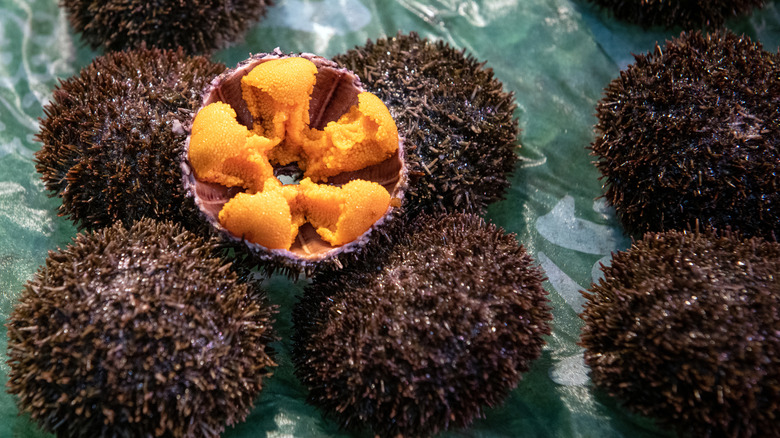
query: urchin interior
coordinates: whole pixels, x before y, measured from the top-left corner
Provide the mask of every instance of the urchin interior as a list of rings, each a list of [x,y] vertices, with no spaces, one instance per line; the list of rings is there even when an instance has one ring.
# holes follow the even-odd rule
[[[364,91],[358,77],[353,73],[324,58],[308,55],[300,55],[312,61],[317,69],[316,81],[309,102],[309,126],[314,129],[322,130],[328,123],[336,121],[358,103],[358,95]],[[251,130],[255,121],[243,96],[241,79],[261,63],[281,58],[275,54],[249,60],[230,73],[216,80],[211,89],[204,97],[203,107],[216,102],[226,103],[235,110],[237,121]],[[381,162],[356,171],[343,172],[328,178],[328,185],[339,186],[358,179],[377,183],[386,189],[393,199],[402,195],[403,165],[403,151],[399,144],[398,150],[390,157]],[[226,202],[244,190],[239,187],[229,187],[214,183],[199,181],[185,163],[185,179],[195,197],[196,203],[212,225],[235,238],[242,238],[232,234],[219,223],[218,216]],[[309,222],[299,228],[297,237],[288,251],[294,256],[309,260],[320,260],[359,243],[361,238],[341,246],[334,246],[322,239]],[[294,163],[283,166],[274,165],[274,175],[278,178],[285,176],[284,181],[301,179],[302,170]],[[263,248],[259,245],[245,241],[251,247]]]

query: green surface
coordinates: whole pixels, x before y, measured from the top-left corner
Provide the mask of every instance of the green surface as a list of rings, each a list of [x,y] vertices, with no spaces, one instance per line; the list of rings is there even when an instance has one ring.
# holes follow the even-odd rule
[[[446,437],[640,437],[665,436],[645,420],[626,414],[610,399],[593,391],[576,342],[581,324],[576,314],[582,302],[577,290],[589,286],[599,261],[607,261],[612,250],[625,248],[629,243],[614,219],[614,214],[597,199],[601,192],[598,175],[585,148],[592,141],[595,105],[607,83],[632,61],[631,53],[644,53],[680,31],[648,30],[617,22],[580,0],[398,0],[394,1],[346,0],[279,0],[263,21],[252,28],[243,43],[217,53],[214,57],[231,67],[251,54],[279,48],[288,52],[311,52],[330,57],[371,39],[410,31],[463,48],[495,70],[496,76],[516,95],[522,147],[518,152],[524,159],[513,176],[513,185],[506,200],[491,207],[489,217],[518,236],[546,271],[550,281],[545,284],[555,308],[554,331],[543,354],[504,406],[491,410],[469,430],[449,432]],[[75,74],[98,53],[85,48],[69,28],[56,0],[0,0],[0,315],[5,321],[24,282],[32,275],[50,251],[67,243],[76,231],[69,222],[56,216],[57,199],[48,198],[32,164],[32,153],[40,147],[34,140],[43,107],[57,81]],[[289,357],[290,309],[302,287],[277,277],[269,282],[273,301],[282,307],[276,327],[283,338],[277,345],[279,366],[246,422],[224,433],[225,438],[349,436],[304,401],[305,391],[293,376]],[[748,18],[727,22],[729,28],[760,40],[769,51],[776,51],[780,37],[780,13],[775,2]],[[5,393],[0,394],[0,437],[46,437],[25,416],[19,416],[13,398]],[[0,350],[5,352],[5,329],[0,330]],[[1,363],[0,378],[5,382],[8,368]]]

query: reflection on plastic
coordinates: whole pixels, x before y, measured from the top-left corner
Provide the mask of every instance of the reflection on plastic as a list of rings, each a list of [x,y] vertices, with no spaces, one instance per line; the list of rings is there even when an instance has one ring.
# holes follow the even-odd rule
[[[542,252],[537,253],[537,259],[553,287],[564,300],[575,312],[580,313],[585,302],[585,298],[580,293],[582,287],[573,280],[566,274],[549,258]]]
[[[359,30],[368,24],[371,20],[371,13],[364,5],[357,0],[324,0],[316,2],[305,2],[298,0],[287,0],[270,9],[264,22],[272,26],[288,28],[294,30],[327,35],[342,35]]]
[[[536,223],[536,229],[542,236],[550,242],[565,248],[590,254],[605,255],[618,248],[626,246],[628,241],[622,234],[620,229],[598,224],[575,217],[575,199],[571,196],[567,195],[559,201],[551,211],[538,219]],[[594,209],[601,208],[597,203]]]
[[[588,369],[584,362],[583,351],[581,350],[578,354],[571,356],[565,357],[557,362],[550,371],[550,377],[556,384],[567,386],[582,386],[589,382]]]

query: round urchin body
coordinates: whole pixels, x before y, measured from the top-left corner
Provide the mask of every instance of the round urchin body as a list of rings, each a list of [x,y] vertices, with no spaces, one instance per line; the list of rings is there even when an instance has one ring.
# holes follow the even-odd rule
[[[73,27],[93,48],[102,47],[107,51],[119,51],[139,48],[143,46],[175,49],[180,46],[189,54],[209,54],[216,49],[222,48],[242,36],[249,26],[265,14],[266,8],[274,2],[266,0],[204,1],[163,0],[154,2],[131,0],[111,0],[98,2],[91,0],[62,0],[61,5],[67,10],[69,19]]]
[[[217,437],[225,426],[244,420],[273,364],[267,348],[273,308],[264,304],[264,295],[254,284],[241,281],[231,267],[216,257],[217,248],[174,224],[143,219],[128,229],[119,224],[87,234],[79,234],[65,250],[51,253],[34,278],[28,282],[6,325],[8,329],[9,392],[18,396],[19,407],[46,430],[60,437]]]
[[[279,270],[293,276],[303,272],[310,274],[324,265],[340,265],[344,257],[359,251],[397,215],[403,199],[406,177],[403,149],[396,125],[386,106],[375,95],[364,90],[359,78],[352,72],[327,59],[311,54],[287,54],[278,51],[255,55],[214,79],[204,94],[203,103],[187,128],[190,132],[182,159],[184,189],[193,197],[205,221],[240,252],[269,272]]]
[[[377,40],[334,57],[335,61],[358,73],[367,90],[377,95],[389,108],[403,137],[410,177],[406,205],[409,215],[423,211],[483,211],[487,205],[502,198],[509,185],[507,175],[515,169],[518,131],[517,121],[514,117],[515,102],[512,94],[506,92],[491,70],[464,53],[442,42],[433,42],[412,34]]]
[[[185,223],[189,228],[198,227],[197,210],[182,188],[179,157],[187,136],[178,127],[190,120],[192,111],[199,107],[203,90],[212,78],[224,70],[224,66],[199,56],[189,57],[181,52],[155,49],[140,49],[124,52],[113,52],[97,58],[77,75],[62,82],[54,91],[52,101],[45,106],[38,139],[44,145],[35,155],[36,167],[48,189],[63,200],[59,213],[72,219],[80,228],[95,229],[120,221],[128,225],[143,216]]]
[[[629,232],[640,236],[643,232],[692,227],[697,223],[720,229],[737,229],[747,236],[759,235],[770,239],[777,232],[780,216],[780,126],[777,122],[777,109],[780,105],[780,66],[777,56],[767,52],[747,38],[724,31],[704,36],[699,33],[684,33],[648,54],[637,56],[636,61],[610,83],[597,107],[597,137],[592,146],[597,166],[605,178],[605,199],[615,207],[618,217]]]
[[[605,277],[584,294],[588,301],[581,317],[585,320],[581,341],[594,384],[620,400],[630,410],[649,416],[687,436],[704,437],[741,437],[780,436],[780,334],[780,244],[767,242],[759,238],[743,239],[731,234],[698,233],[670,231],[662,233],[649,233],[628,250],[614,255],[610,266],[603,267]]]
[[[667,28],[678,27],[686,29],[697,29],[703,27],[715,29],[722,26],[725,20],[729,18],[747,14],[754,8],[763,6],[766,2],[765,0],[692,0],[688,1],[678,0],[663,1],[659,0],[589,0],[593,3],[610,10],[619,19],[647,27],[654,26],[663,26]]]
[[[398,242],[382,254],[364,258],[342,270],[324,271],[316,276],[293,311],[294,335],[293,357],[297,374],[310,391],[308,401],[336,418],[344,428],[370,427],[378,436],[427,436],[449,428],[466,426],[486,408],[502,402],[541,351],[551,317],[539,269],[511,235],[471,214],[432,215],[423,215],[408,227],[397,227],[392,241]],[[401,229],[414,229],[408,235]]]

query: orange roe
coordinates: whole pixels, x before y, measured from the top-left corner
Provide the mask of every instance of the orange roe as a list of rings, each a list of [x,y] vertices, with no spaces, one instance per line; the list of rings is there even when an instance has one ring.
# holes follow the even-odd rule
[[[264,62],[253,68],[242,80],[242,93],[254,120],[262,123],[255,123],[254,131],[257,135],[286,141],[271,153],[275,161],[282,165],[301,160],[300,147],[303,142],[303,136],[308,129],[309,117],[309,102],[316,80],[317,68],[312,62],[304,58],[293,57]]]
[[[385,188],[376,183],[362,180],[354,180],[340,187],[335,187],[312,182],[307,178],[300,182],[302,196],[299,202],[308,220],[314,227],[322,239],[333,245],[342,245],[358,238],[385,214],[390,203],[390,195]]]
[[[263,137],[254,135],[244,126],[236,121],[236,112],[227,103],[217,102],[209,105],[199,111],[193,123],[189,149],[189,161],[201,181],[223,184],[228,187],[237,186],[256,191],[262,190],[264,180],[273,177],[273,168],[267,157],[267,152],[279,142]]]
[[[198,180],[247,189],[224,204],[219,214],[219,223],[233,234],[270,249],[289,249],[295,240],[300,226],[309,221],[324,241],[337,246],[353,241],[365,232],[385,214],[391,203],[391,197],[385,188],[375,182],[355,180],[338,187],[315,183],[345,172],[356,171],[382,162],[397,152],[399,140],[397,128],[387,108],[375,95],[365,92],[358,94],[358,103],[337,120],[329,123],[321,130],[309,127],[309,101],[316,82],[317,67],[305,58],[291,57],[262,62],[242,78],[242,93],[255,122],[252,131],[237,121],[235,111],[227,103],[215,102],[201,109],[194,119],[189,148],[189,161]],[[273,176],[273,165],[285,165],[296,162],[306,178],[297,185],[283,185]]]
[[[314,179],[326,179],[342,172],[359,170],[382,161],[395,153],[398,147],[398,131],[393,119],[383,102],[372,93],[364,92],[358,95],[359,104],[353,107],[337,121],[328,123],[324,129],[325,135],[312,141],[304,142],[305,164],[305,175]]]

